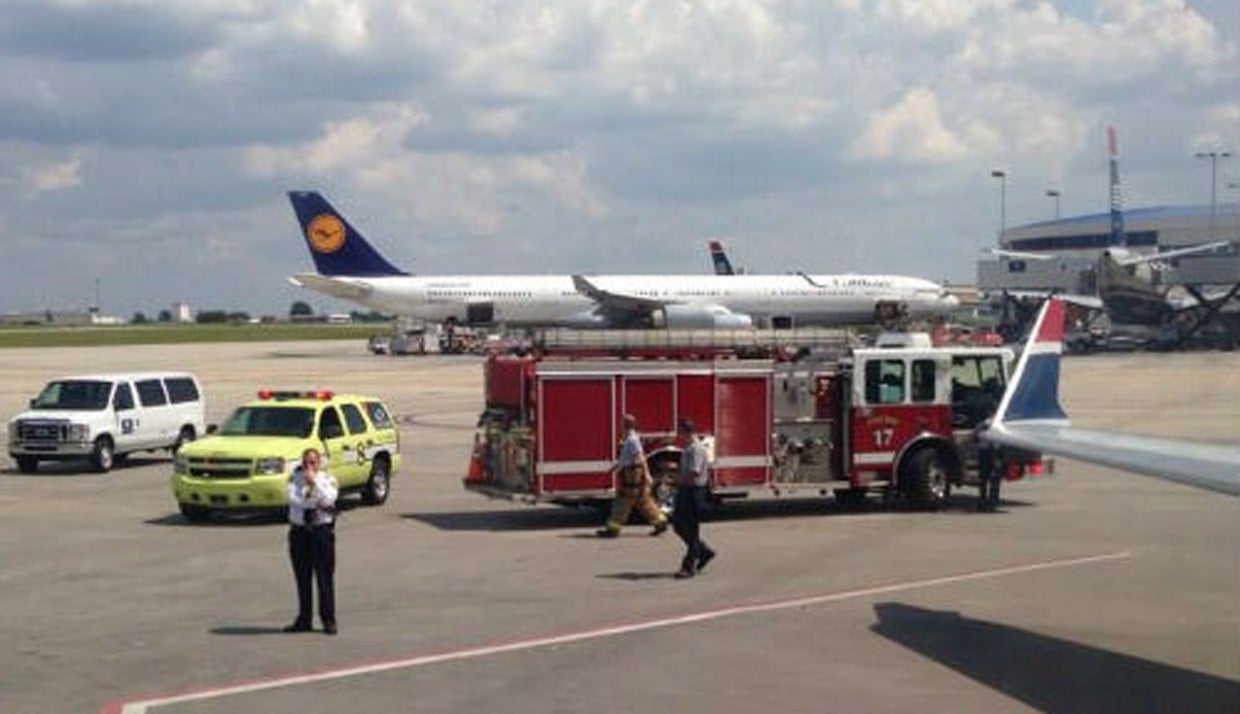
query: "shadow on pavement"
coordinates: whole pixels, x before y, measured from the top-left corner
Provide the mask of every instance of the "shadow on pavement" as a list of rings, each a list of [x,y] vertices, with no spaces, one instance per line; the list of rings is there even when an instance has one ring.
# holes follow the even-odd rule
[[[227,636],[247,636],[260,635],[285,634],[282,627],[266,626],[226,626],[216,627],[209,630],[211,634]]]
[[[595,577],[602,579],[609,579],[631,581],[640,581],[653,580],[674,579],[674,571],[660,571],[658,572],[627,572],[600,574]]]
[[[956,612],[925,609],[899,603],[881,603],[874,606],[879,622],[871,627],[874,632],[1042,712],[1123,712],[1130,714],[1177,712],[1225,712],[1231,714],[1240,711],[1240,682],[1114,652],[997,623],[965,617]]]
[[[86,459],[71,459],[52,461],[41,461],[34,473],[23,473],[14,464],[0,472],[9,476],[28,478],[55,477],[99,477],[106,478],[121,475],[128,469],[161,464],[167,464],[171,469],[171,461],[166,457],[154,455],[127,455],[116,462],[111,471],[104,473],[97,472]]]
[[[401,517],[422,522],[441,530],[452,531],[503,531],[544,530],[595,527],[601,524],[603,518],[594,509],[549,508],[525,507],[506,510],[474,511],[428,513],[405,513]]]

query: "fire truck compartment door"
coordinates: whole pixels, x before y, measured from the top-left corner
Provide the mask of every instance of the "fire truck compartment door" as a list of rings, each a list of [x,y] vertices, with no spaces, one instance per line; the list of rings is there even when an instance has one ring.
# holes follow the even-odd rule
[[[660,434],[671,435],[675,433],[675,383],[672,376],[643,376],[625,375],[623,382],[623,402],[620,410],[637,418],[637,430],[644,435],[653,435]]]
[[[610,472],[618,437],[614,430],[615,392],[613,380],[607,376],[575,377],[541,377],[539,384],[538,460],[537,471],[542,493],[609,492],[614,488]]]
[[[720,375],[716,379],[716,400],[715,427],[716,449],[713,480],[716,488],[765,484],[769,481],[771,426],[771,380],[769,374]]]

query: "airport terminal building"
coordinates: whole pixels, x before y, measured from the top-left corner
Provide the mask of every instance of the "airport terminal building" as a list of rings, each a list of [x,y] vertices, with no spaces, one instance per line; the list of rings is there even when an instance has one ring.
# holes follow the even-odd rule
[[[977,288],[988,293],[1007,291],[1052,291],[1091,295],[1096,294],[1098,257],[1107,246],[1110,232],[1110,213],[1097,213],[1012,227],[1002,233],[998,247],[1009,255],[984,255],[977,263]],[[1210,206],[1168,206],[1141,208],[1123,211],[1123,220],[1129,248],[1137,252],[1151,253],[1224,240],[1232,242],[1232,249],[1174,259],[1163,273],[1163,283],[1198,285],[1236,285],[1240,279],[1240,203],[1219,204],[1213,212]]]

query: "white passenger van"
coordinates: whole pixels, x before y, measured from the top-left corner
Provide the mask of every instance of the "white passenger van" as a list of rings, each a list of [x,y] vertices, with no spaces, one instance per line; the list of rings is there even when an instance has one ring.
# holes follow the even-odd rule
[[[96,471],[105,472],[131,452],[167,449],[174,453],[181,445],[205,432],[204,402],[198,380],[188,373],[146,373],[93,375],[58,378],[48,383],[37,397],[30,401],[30,409],[11,419],[8,431],[8,451],[22,473],[35,473],[40,461],[88,458]]]

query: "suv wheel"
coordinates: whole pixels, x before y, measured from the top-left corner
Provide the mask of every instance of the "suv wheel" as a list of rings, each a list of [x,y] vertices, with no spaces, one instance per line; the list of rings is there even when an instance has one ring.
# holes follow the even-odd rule
[[[205,507],[181,503],[179,507],[182,514],[188,521],[196,523],[206,521],[209,516],[209,510]]]
[[[390,492],[390,466],[387,458],[380,457],[373,460],[370,476],[362,492],[362,498],[365,503],[373,505],[378,505],[385,502]]]
[[[21,473],[28,474],[34,473],[37,471],[39,460],[37,456],[22,455],[17,457],[17,462],[18,468]]]
[[[102,473],[108,472],[115,465],[115,459],[114,446],[112,440],[106,436],[101,436],[94,441],[94,448],[91,454],[91,462],[97,472]]]

